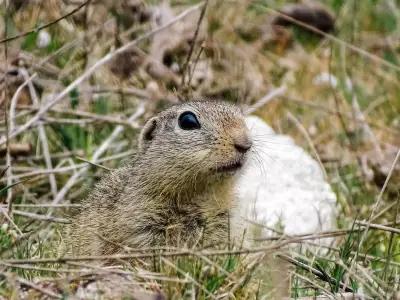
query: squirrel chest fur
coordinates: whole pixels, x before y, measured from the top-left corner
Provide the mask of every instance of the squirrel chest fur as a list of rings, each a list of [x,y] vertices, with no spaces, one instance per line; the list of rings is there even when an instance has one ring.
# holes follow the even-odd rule
[[[134,249],[148,247],[168,246],[179,247],[209,246],[229,242],[229,239],[240,239],[243,233],[235,210],[236,206],[233,186],[236,176],[245,162],[252,143],[241,112],[236,106],[220,102],[190,102],[174,106],[152,118],[145,125],[140,135],[138,152],[134,159],[127,165],[110,173],[101,180],[83,203],[80,211],[72,220],[69,239],[73,254],[84,255],[94,255],[118,253],[129,247]]]

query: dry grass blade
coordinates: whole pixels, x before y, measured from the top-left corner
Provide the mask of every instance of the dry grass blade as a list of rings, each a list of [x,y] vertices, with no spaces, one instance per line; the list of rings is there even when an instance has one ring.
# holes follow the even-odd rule
[[[385,231],[395,233],[400,234],[400,229],[395,228],[386,226],[384,225],[379,224],[375,224],[363,221],[355,221],[356,224],[363,226],[367,226],[372,229],[376,229]]]
[[[287,88],[286,86],[282,86],[278,88],[271,91],[263,97],[250,107],[246,109],[245,109],[244,113],[247,114],[251,114],[253,113],[264,106],[271,101],[280,96],[283,96],[287,90]]]
[[[190,71],[189,67],[191,58],[194,50],[199,32],[200,27],[204,17],[208,4],[208,0],[206,0],[204,4],[199,17],[194,35],[190,47],[186,60],[183,66],[182,72],[182,76],[181,85],[182,87],[186,84],[185,79]]]
[[[312,151],[320,166],[322,171],[323,171],[325,179],[329,178],[328,177],[327,172],[316,149],[312,140],[309,134],[306,129],[292,113],[288,112],[287,113],[288,119],[295,123],[298,128],[302,133],[306,139]]]
[[[78,156],[75,156],[77,159],[85,162],[96,167],[101,168],[108,171],[112,171],[113,170],[109,168],[104,166],[90,161]]]
[[[22,211],[17,210],[13,210],[13,212],[16,216],[17,215],[35,220],[47,222],[52,222],[59,223],[68,224],[71,222],[67,219],[54,217],[41,215],[36,214]]]
[[[176,251],[159,251],[158,253],[130,254],[100,255],[102,256],[84,256],[68,257],[28,259],[11,259],[3,260],[3,262],[11,264],[31,264],[54,263],[63,263],[73,261],[79,262],[80,261],[97,261],[114,260],[133,259],[137,259],[159,257],[180,257],[191,256],[195,250],[188,250],[183,249]],[[288,243],[281,243],[273,246],[261,247],[249,249],[227,250],[196,250],[199,255],[206,256],[228,256],[245,254],[260,253],[270,251],[272,252],[280,249]]]

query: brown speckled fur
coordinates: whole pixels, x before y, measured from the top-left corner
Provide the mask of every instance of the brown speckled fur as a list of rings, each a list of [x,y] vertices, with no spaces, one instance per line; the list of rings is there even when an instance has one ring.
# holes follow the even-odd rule
[[[235,205],[233,190],[233,184],[236,172],[216,172],[216,168],[239,160],[244,162],[246,155],[235,150],[234,142],[250,142],[243,115],[236,106],[220,102],[189,102],[174,106],[162,112],[147,122],[141,134],[138,153],[131,163],[112,172],[100,181],[83,204],[81,211],[72,220],[68,239],[74,255],[96,255],[117,253],[123,251],[122,245],[134,248],[162,246],[188,246],[201,245],[205,246],[228,241],[229,227],[233,237],[240,239],[240,227],[234,211]],[[201,125],[201,129],[191,130],[182,130],[178,125],[178,116],[184,111],[191,111],[195,113]]]

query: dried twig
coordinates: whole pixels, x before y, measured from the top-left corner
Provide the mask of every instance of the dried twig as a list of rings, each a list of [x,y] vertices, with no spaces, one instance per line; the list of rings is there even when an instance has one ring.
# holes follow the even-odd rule
[[[253,239],[256,241],[276,241],[291,240],[297,243],[303,241],[308,240],[312,240],[329,238],[342,236],[352,232],[360,231],[361,230],[351,229],[340,230],[326,231],[317,233],[305,234],[286,236],[288,235],[282,235],[270,237],[259,238]]]
[[[57,168],[53,169],[41,169],[21,174],[16,175],[12,176],[13,180],[28,177],[38,176],[42,175],[46,175],[52,173],[63,173],[71,171],[82,168],[87,167],[87,163],[83,163],[81,164],[76,164],[72,166],[62,167]],[[96,163],[100,163],[112,160],[118,159],[129,156],[135,153],[133,152],[135,151],[128,151],[120,153],[101,159],[97,159]],[[93,164],[93,161],[89,162]]]
[[[138,259],[158,257],[180,257],[191,256],[196,249],[191,249],[187,250],[184,249],[176,251],[161,251],[157,253],[152,253],[148,250],[146,253],[118,254],[110,255],[88,256],[65,257],[51,258],[38,258],[16,259],[3,260],[4,263],[13,264],[31,264],[54,263],[64,263],[72,261],[100,261],[113,260],[134,259]],[[272,252],[280,249],[288,244],[286,241],[275,245],[255,248],[248,249],[228,250],[197,250],[198,254],[205,256],[223,256],[258,253],[271,251]]]
[[[264,106],[269,102],[277,97],[281,96],[285,93],[287,89],[285,85],[271,91],[251,106],[246,109],[245,109],[244,113],[246,114],[250,114],[254,112],[260,108]]]
[[[74,115],[75,116],[89,118],[95,121],[103,122],[127,126],[136,129],[140,128],[136,122],[129,122],[126,120],[122,119],[119,117],[113,117],[109,115],[101,115],[93,113],[91,113],[83,111],[72,110],[62,109],[52,109],[51,111],[57,112],[58,113]]]
[[[77,156],[76,157],[77,159],[85,162],[94,166],[104,169],[108,171],[112,171],[113,170],[109,168],[101,165],[94,162],[92,162],[81,157]]]
[[[325,167],[322,162],[318,153],[315,147],[313,142],[304,126],[301,123],[293,114],[288,111],[287,114],[288,118],[294,123],[306,139],[314,155],[318,162],[323,173],[325,179],[329,178],[328,177]]]
[[[83,111],[68,109],[54,108],[48,109],[48,113],[67,114],[76,117],[80,117],[87,118],[82,121],[86,122],[101,122],[113,124],[122,125],[132,128],[136,129],[140,128],[136,122],[130,123],[124,118],[118,116],[114,117],[110,115],[102,115],[94,113]],[[29,112],[36,112],[41,108],[37,107],[26,106],[22,106],[18,108],[25,109]],[[60,118],[54,119],[55,118],[46,117],[41,119],[43,120],[52,122],[55,121],[60,120]],[[78,122],[83,120],[82,119],[76,120],[67,119],[66,123],[67,122],[74,121]]]
[[[67,219],[54,217],[50,216],[46,216],[32,213],[27,212],[18,210],[14,210],[13,213],[17,215],[29,218],[34,220],[59,223],[69,224],[71,222]]]
[[[57,268],[43,267],[32,265],[26,265],[10,264],[4,263],[4,262],[0,260],[0,265],[7,267],[27,270],[31,270],[58,273],[87,273],[87,271],[82,269],[69,269]]]
[[[182,88],[185,84],[186,74],[187,73],[190,62],[194,49],[197,39],[201,24],[204,18],[205,14],[208,4],[208,0],[205,0],[205,3],[201,11],[197,24],[196,28],[190,47],[185,63],[182,69],[182,78],[181,82]]]
[[[47,204],[43,203],[45,204],[14,204],[13,207],[28,208],[46,208],[50,207],[61,208],[80,207],[81,207],[81,204],[62,204],[52,205],[51,203]],[[0,204],[0,207],[5,206]]]
[[[361,221],[357,221],[356,219],[355,223],[362,226],[366,226],[372,229],[376,229],[390,232],[400,234],[400,229],[395,228],[386,226],[384,225],[378,224],[374,224],[369,222]]]

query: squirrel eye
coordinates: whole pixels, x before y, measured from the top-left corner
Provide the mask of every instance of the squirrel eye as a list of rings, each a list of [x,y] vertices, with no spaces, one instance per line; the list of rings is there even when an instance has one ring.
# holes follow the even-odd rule
[[[186,130],[191,130],[198,129],[200,128],[200,124],[195,114],[189,111],[185,112],[184,112],[179,116],[178,123],[181,129]]]

